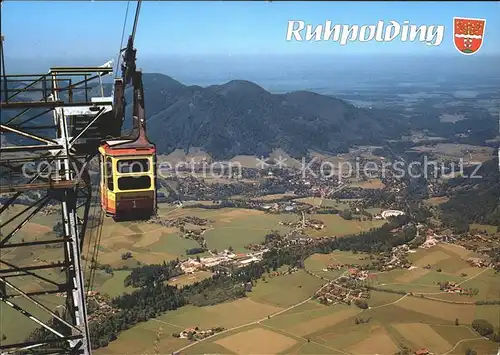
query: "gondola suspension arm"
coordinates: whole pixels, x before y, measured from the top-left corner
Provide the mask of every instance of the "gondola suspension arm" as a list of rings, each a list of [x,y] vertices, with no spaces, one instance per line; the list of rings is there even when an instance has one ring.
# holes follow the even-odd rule
[[[134,75],[136,71],[136,50],[134,47],[134,43],[139,17],[141,5],[142,0],[139,0],[137,4],[132,33],[129,37],[127,45],[124,49],[122,49],[123,54],[122,63],[121,70],[122,68],[122,77],[125,84],[129,84]]]

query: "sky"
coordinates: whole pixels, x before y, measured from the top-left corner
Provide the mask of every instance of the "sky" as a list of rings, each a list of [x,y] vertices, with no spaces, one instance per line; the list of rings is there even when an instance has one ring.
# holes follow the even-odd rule
[[[220,1],[151,1],[143,0],[135,42],[138,68],[144,71],[166,74],[186,84],[209,85],[218,84],[235,79],[244,79],[256,82],[267,88],[305,88],[347,85],[346,81],[380,80],[384,78],[432,78],[442,75],[456,76],[464,71],[482,71],[481,77],[500,75],[495,56],[500,56],[500,2],[312,2]],[[125,42],[132,30],[136,2],[123,0],[107,1],[34,1],[4,0],[2,8],[2,32],[5,36],[6,72],[13,73],[45,72],[51,67],[101,65],[113,58],[117,60],[128,3],[128,15],[125,30]],[[308,42],[286,41],[287,26],[289,20],[300,20],[315,26],[330,21],[334,24],[347,25],[374,25],[379,21],[406,21],[418,25],[446,25],[444,40],[440,46],[429,46],[419,42],[350,42],[343,46],[333,41]],[[486,18],[485,40],[479,52],[472,56],[464,56],[455,49],[453,43],[453,17]]]
[[[177,2],[143,1],[136,39],[137,55],[143,58],[165,57],[180,55],[191,56],[294,55],[298,54],[338,56],[349,55],[402,54],[413,55],[460,55],[454,48],[452,38],[452,17],[483,18],[487,20],[485,40],[481,49],[477,54],[483,56],[500,54],[500,2],[344,2],[269,2],[262,1],[240,2]],[[2,32],[5,36],[5,53],[8,58],[99,57],[116,57],[119,47],[128,1],[30,1],[8,0],[3,2],[2,17]],[[375,24],[380,20],[409,21],[413,24],[446,25],[443,43],[439,47],[427,46],[422,43],[404,43],[397,41],[388,43],[366,42],[351,42],[344,46],[331,41],[321,42],[286,42],[286,31],[289,20],[302,20],[315,26],[329,20],[336,24]],[[131,32],[136,2],[130,1],[126,37]]]

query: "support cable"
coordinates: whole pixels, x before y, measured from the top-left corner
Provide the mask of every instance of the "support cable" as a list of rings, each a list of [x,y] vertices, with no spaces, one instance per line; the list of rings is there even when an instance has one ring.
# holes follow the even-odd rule
[[[136,30],[137,28],[139,17],[140,10],[141,4],[141,0],[139,0],[137,4],[135,16],[134,22],[132,36],[131,34],[132,39],[132,43],[134,43]]]
[[[94,198],[92,202],[92,213],[88,214],[90,219],[91,217],[93,222],[90,229],[90,234],[88,240],[87,246],[87,250],[85,254],[84,275],[86,279],[87,290],[89,290],[89,287],[91,279],[92,269],[95,265],[92,265],[93,252],[95,249],[95,245],[92,245],[92,240],[97,241],[97,232],[99,227],[102,222],[100,219],[100,210],[102,209],[99,205],[100,189],[100,185],[99,183],[97,193]],[[87,267],[90,260],[90,268]],[[98,213],[99,213],[99,217],[96,219]],[[91,246],[92,248],[92,256],[91,253]],[[97,220],[98,224],[95,223]]]
[[[99,253],[99,247],[101,239],[103,226],[104,212],[101,208],[100,211],[101,211],[100,215],[100,219],[99,228],[98,228],[96,241],[94,247],[93,255],[92,257],[95,261],[97,264],[97,261]],[[95,267],[91,269],[90,279],[88,289],[88,291],[92,291],[94,286],[96,271],[97,267]]]
[[[5,65],[5,61],[4,50],[3,41],[4,39],[2,34],[1,36],[0,46],[1,58],[2,65],[4,92],[4,101],[7,101],[8,99],[8,85],[6,72]]]
[[[121,39],[120,43],[120,47],[118,53],[118,57],[115,72],[115,80],[118,76],[118,72],[120,67],[121,55],[125,33],[126,25],[128,16],[130,1],[131,0],[127,1],[127,5],[124,23],[123,26]]]
[[[4,43],[4,38],[3,34],[0,33],[0,53],[1,67],[3,79],[4,91],[4,99],[3,101],[7,102],[8,100],[8,89],[7,76],[5,66],[5,61],[4,48],[3,41]],[[1,19],[3,1],[0,1],[0,17]]]
[[[100,212],[97,226],[93,226],[92,235],[96,231],[95,239],[92,252],[90,270],[89,276],[87,280],[87,292],[92,291],[94,284],[96,272],[96,265],[99,253],[99,247],[102,235],[104,215],[104,210],[99,209]],[[127,3],[127,7],[122,31],[122,35],[120,45],[119,55],[115,72],[115,80],[118,76],[118,69],[120,64],[121,54],[123,51],[123,44],[129,9],[130,0]],[[129,39],[129,45],[134,42],[136,32],[140,13],[141,4],[141,0],[139,0],[137,4],[134,21],[132,33]],[[85,270],[88,262],[91,245],[91,239],[89,239],[89,243],[87,249],[87,260],[85,264]],[[100,196],[100,192],[96,195]],[[93,260],[94,265],[91,264]]]

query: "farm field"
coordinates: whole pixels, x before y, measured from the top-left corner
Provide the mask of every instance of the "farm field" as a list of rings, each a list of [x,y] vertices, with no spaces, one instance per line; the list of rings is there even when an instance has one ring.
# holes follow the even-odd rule
[[[213,306],[200,307],[190,306],[186,306],[174,311],[168,312],[156,319],[159,321],[174,324],[184,329],[197,326],[203,329],[211,327],[219,327],[229,328],[261,319],[282,310],[283,308],[268,304],[264,304],[249,297],[223,303]]]
[[[497,232],[497,227],[492,225],[473,224],[470,224],[469,227],[471,231],[482,232],[486,232],[490,234],[493,234]]]
[[[275,161],[281,158],[286,162],[284,163],[289,167],[302,168],[302,162],[289,156],[288,154],[281,149],[276,149],[266,158],[269,158],[268,162],[271,163],[273,159]],[[260,157],[248,155],[237,155],[230,160],[233,164],[235,168],[237,163],[243,167],[250,168],[254,168],[258,167]]]
[[[341,275],[345,270],[325,270],[329,265],[342,264],[353,264],[362,265],[370,263],[370,259],[363,259],[368,256],[364,254],[354,254],[350,252],[336,251],[329,254],[314,254],[305,261],[305,266],[307,270],[318,276],[323,277],[327,280],[331,280]]]
[[[99,258],[101,264],[108,264],[115,268],[124,266],[133,267],[139,262],[144,263],[159,263],[181,257],[185,257],[185,250],[199,246],[196,242],[180,237],[178,228],[169,228],[143,222],[124,222],[118,223],[105,219],[101,242]],[[268,214],[255,210],[228,208],[220,210],[212,210],[196,208],[180,208],[164,210],[160,208],[159,215],[164,218],[178,218],[188,216],[194,216],[207,219],[211,222],[204,236],[210,249],[220,251],[226,249],[230,246],[237,252],[246,252],[245,246],[251,243],[259,243],[263,241],[265,236],[273,230],[284,232],[290,231],[289,227],[279,225],[279,221],[293,221],[298,220],[298,216],[291,214]],[[348,221],[336,215],[311,215],[311,218],[322,220],[325,224],[325,229],[318,231],[307,232],[313,237],[329,236],[336,235],[340,236],[357,233],[382,225],[385,221]],[[132,254],[132,259],[121,260],[121,255],[129,250]]]
[[[370,207],[372,208],[368,208],[365,210],[373,215],[380,214],[382,214],[380,213],[384,211],[383,210],[382,208]]]
[[[181,237],[178,228],[173,227],[169,228],[143,222],[123,222],[117,223],[105,218],[99,254],[99,263],[108,264],[113,268],[128,267],[134,267],[139,263],[149,264],[172,260],[186,257],[186,249],[194,248],[199,246],[196,241]],[[294,220],[299,217],[292,215],[282,215],[266,214],[261,211],[229,208],[221,210],[209,210],[197,208],[180,208],[164,210],[160,208],[160,216],[164,218],[178,218],[188,216],[194,216],[207,219],[212,222],[204,236],[210,249],[216,249],[220,251],[232,246],[236,252],[246,252],[245,246],[250,243],[261,243],[266,235],[273,230],[288,231],[288,227],[280,226],[278,221],[285,220]],[[130,251],[133,257],[126,260],[121,260],[121,255]],[[89,238],[88,243],[94,242]]]
[[[370,309],[362,310],[353,305],[337,304],[325,306],[311,300],[280,314],[247,327],[243,327],[230,332],[218,335],[194,345],[185,350],[182,354],[195,354],[216,348],[218,353],[237,354],[252,351],[260,353],[331,354],[366,354],[374,352],[381,354],[393,354],[400,349],[401,344],[415,350],[425,347],[436,354],[458,354],[458,349],[464,352],[469,346],[482,354],[493,354],[496,350],[495,343],[481,338],[470,326],[472,320],[480,318],[490,321],[496,328],[500,330],[498,307],[494,305],[486,306],[447,303],[437,300],[422,299],[416,294],[412,296],[376,291],[372,291],[368,302]],[[491,270],[478,268],[469,268],[469,275],[472,279],[468,281],[455,273],[411,274],[415,270],[396,270],[377,274],[376,285],[393,281],[409,292],[439,293],[439,287],[433,283],[440,277],[456,277],[466,284],[474,282],[483,283],[492,287],[494,291],[480,290],[479,295],[492,297],[499,286],[497,276]],[[460,264],[461,257],[469,254],[454,246],[441,245],[427,250],[420,249],[411,255],[415,262],[423,264],[431,263],[435,265],[446,260]],[[315,273],[335,258],[344,263],[363,262],[364,255],[341,252],[336,252],[329,254],[315,254],[306,260],[306,268]],[[269,340],[269,346],[263,348],[260,343],[254,348],[242,348],[237,346],[241,337],[258,335]],[[288,299],[293,288],[283,288],[286,278],[299,274],[297,273],[271,279],[263,286],[279,288]],[[281,300],[261,297],[263,283],[260,281],[248,297],[261,302],[277,304]],[[466,301],[475,301],[467,296],[456,296]],[[356,325],[356,318],[370,321]],[[288,307],[287,303],[281,303],[281,307]],[[441,253],[449,255],[449,259],[444,257]],[[458,317],[459,325],[454,324]]]
[[[305,203],[312,204],[310,205],[317,206],[327,208],[335,208],[339,210],[343,210],[349,208],[349,203],[350,201],[354,201],[356,200],[346,199],[341,199],[337,200],[331,199],[323,199],[319,197],[305,197],[303,198],[299,198],[295,199],[295,201]]]
[[[171,334],[190,327],[200,327],[201,329],[219,326],[229,329],[244,324],[260,320],[283,310],[287,307],[306,300],[322,285],[323,281],[302,271],[282,276],[267,277],[265,281],[261,279],[246,298],[213,306],[202,307],[186,306],[174,311],[170,311],[158,317],[139,324],[121,334],[118,339],[105,348],[96,350],[97,355],[116,355],[126,353],[152,353],[158,332],[162,333],[158,346],[162,353],[170,353],[188,343],[187,340],[173,338]],[[306,314],[312,310],[320,311],[337,312],[334,308],[329,309],[312,300],[307,302],[292,310]],[[200,343],[202,353],[214,351],[218,353],[228,354],[233,352],[217,343],[207,341]],[[289,295],[288,297],[280,297],[281,293]],[[284,312],[289,316],[291,313]]]
[[[446,244],[441,244],[429,249],[419,249],[417,253],[409,254],[408,259],[417,267],[411,270],[396,270],[384,273],[377,273],[375,281],[379,288],[423,294],[440,300],[467,303],[472,303],[479,300],[498,300],[500,293],[500,284],[497,273],[490,269],[473,267],[465,261],[469,257],[477,256],[476,254],[454,245]],[[477,289],[477,294],[469,296],[440,291],[438,283],[443,281],[455,282],[459,286],[465,289]],[[430,265],[430,269],[424,269],[426,265]]]
[[[494,148],[490,147],[479,146],[464,144],[438,143],[433,146],[428,146],[426,145],[412,148],[411,149],[430,154],[434,157],[442,159],[447,159],[462,158],[466,161],[479,162],[483,162],[492,158]]]
[[[215,342],[216,344],[220,345],[234,353],[239,354],[259,354],[266,353],[275,354],[281,352],[298,343],[295,339],[262,327],[254,327],[254,328],[230,335]]]
[[[183,207],[189,207],[194,205],[198,205],[211,206],[215,205],[214,201],[206,201],[200,200],[202,201],[195,200],[191,201],[182,201]]]
[[[210,249],[216,249],[220,251],[232,246],[235,251],[241,252],[248,251],[244,248],[246,244],[254,243],[259,243],[263,241],[266,234],[273,230],[288,231],[288,227],[280,226],[279,222],[283,220],[294,220],[298,218],[297,216],[289,215],[267,214],[261,211],[245,209],[229,208],[214,210],[195,208],[184,208],[169,212],[165,215],[160,212],[160,217],[171,218],[176,218],[188,216],[194,216],[212,221],[207,231],[204,236]]]
[[[371,179],[365,180],[367,181],[352,179],[349,186],[355,188],[353,187],[357,187],[365,189],[383,189],[385,186],[380,179]]]
[[[258,197],[252,198],[252,200],[259,201],[270,201],[285,198],[292,198],[296,196],[293,194],[271,194],[267,195]]]
[[[204,159],[210,159],[209,155],[200,148],[192,147],[186,152],[181,149],[177,149],[172,152],[168,155],[164,154],[158,156],[158,162],[166,162],[174,166],[179,163],[189,163],[192,159],[195,161],[201,161]]]
[[[318,206],[323,206],[323,204],[325,201],[326,200],[319,197],[301,197],[303,198],[298,198],[293,201],[304,203],[311,204],[309,205],[320,207]]]
[[[231,328],[246,323],[258,320],[280,311],[282,308],[256,302],[248,298],[231,301],[217,305],[204,307],[186,306],[174,311],[170,311],[158,317],[139,324],[121,334],[118,339],[105,348],[96,350],[96,355],[121,354],[128,353],[132,354],[143,353],[153,353],[154,343],[157,338],[157,334],[161,332],[159,347],[162,353],[170,353],[181,346],[189,343],[189,341],[172,337],[172,332],[179,332],[185,329],[198,326],[202,329],[217,327]]]
[[[289,354],[365,354],[375,352],[379,354],[395,354],[402,344],[414,350],[425,347],[437,354],[463,354],[468,347],[474,348],[479,354],[490,354],[496,352],[496,344],[482,338],[469,327],[474,319],[486,319],[500,330],[500,314],[497,305],[474,305],[476,300],[498,300],[500,296],[500,281],[492,269],[473,267],[466,262],[467,258],[479,255],[454,245],[440,244],[429,249],[418,249],[407,257],[416,268],[373,273],[377,276],[369,283],[383,290],[371,291],[371,296],[367,301],[370,308],[363,310],[354,305],[338,304],[325,306],[311,298],[324,283],[341,275],[347,270],[324,271],[329,264],[351,264],[364,265],[373,262],[367,254],[338,251],[327,254],[315,254],[305,260],[305,267],[312,275],[301,269],[288,275],[288,267],[282,267],[278,276],[266,275],[258,281],[246,298],[207,307],[186,306],[138,324],[120,334],[109,346],[95,351],[96,355],[108,355],[154,353],[156,341],[160,353],[168,354],[189,345],[181,354],[219,353],[224,354]],[[178,229],[140,222],[127,222],[115,223],[105,219],[98,262],[117,268],[134,268],[138,263],[151,264],[185,257],[186,249],[199,246],[196,242],[181,237]],[[245,244],[260,242],[272,230],[288,230],[277,223],[282,220],[297,220],[297,215],[274,215],[251,210],[234,209],[212,210],[193,208],[168,208],[159,211],[166,218],[193,216],[210,219],[210,226],[205,235],[209,248],[221,250],[231,246],[237,251],[245,251]],[[316,219],[325,219],[327,235],[341,235],[353,234],[385,223],[385,221],[347,221],[336,215],[311,215]],[[131,287],[124,288],[123,281],[131,271],[122,269],[109,274],[102,270],[97,271],[94,289],[113,296],[132,291]],[[201,328],[224,327],[227,331],[205,340],[190,344],[189,340],[174,338],[172,334],[197,325]],[[439,281],[454,281],[463,288],[477,289],[477,294],[469,296],[441,292],[438,285]],[[170,280],[168,284],[181,286],[210,277],[211,272],[201,272],[193,275],[183,275]],[[20,331],[29,328],[31,321],[18,322],[5,333],[9,341],[15,340]],[[30,227],[41,232],[35,238],[45,238],[54,234],[40,219]],[[33,258],[29,253],[14,250],[5,257],[29,260]],[[10,322],[11,312],[2,303],[2,325]],[[50,260],[59,250],[47,248],[38,252]],[[59,300],[56,296],[44,300],[56,308]],[[384,292],[383,289],[403,291],[414,295]],[[133,257],[123,261],[121,255],[129,250]],[[35,290],[40,286],[27,278]]]
[[[106,217],[103,222],[103,227],[99,251],[99,263],[115,269],[111,275],[103,270],[97,271],[93,289],[114,296],[133,291],[131,287],[124,288],[123,281],[130,271],[116,269],[136,267],[140,264],[160,263],[178,258],[184,258],[186,249],[197,247],[197,242],[180,237],[178,228],[169,228],[143,222],[116,222]],[[160,205],[160,215],[166,218],[174,218],[184,216],[195,216],[212,220],[211,229],[205,235],[209,248],[221,250],[231,246],[239,253],[247,250],[243,247],[250,243],[259,243],[264,240],[264,236],[273,230],[288,231],[288,227],[278,225],[280,220],[295,220],[299,218],[295,215],[287,214],[281,215],[265,214],[259,211],[238,209],[208,210],[193,208],[176,208]],[[251,297],[275,306],[289,305],[308,297],[321,285],[321,280],[301,273],[284,276],[277,287],[260,281]],[[58,220],[57,215],[38,215],[22,229],[16,237],[31,240],[51,239],[55,236],[52,228]],[[31,262],[34,257],[41,263],[45,260],[56,260],[62,258],[61,249],[34,247],[8,251],[1,256],[6,261]],[[326,216],[327,230],[343,234],[351,228],[353,232],[357,232],[356,222],[349,221],[343,226],[338,216]],[[89,252],[89,247],[95,242],[96,232],[90,227],[82,250],[84,255]],[[192,277],[183,276],[169,283],[184,284],[199,280],[209,275],[197,275]],[[22,283],[30,286],[31,291],[41,290],[43,285],[27,276]],[[290,289],[289,296],[284,298],[279,296],[278,290],[283,287]],[[17,323],[24,329],[33,322],[23,320]],[[41,270],[39,274],[57,278],[59,275],[49,275],[49,271]],[[122,255],[130,251],[133,257],[123,261]],[[15,205],[8,213],[15,214],[20,208]],[[5,310],[2,304],[2,313],[7,315],[12,310]],[[336,277],[338,273],[330,273],[330,277]],[[302,283],[302,289],[298,289],[297,283]],[[84,260],[83,265],[88,267],[88,262]],[[3,322],[7,321],[8,317],[3,317]]]
[[[115,297],[127,292],[128,293],[132,292],[136,289],[130,286],[125,288],[124,281],[127,276],[130,275],[130,271],[124,270],[115,270],[110,278],[106,280],[97,288],[100,293],[106,293],[111,297]]]
[[[372,291],[368,302],[370,308],[363,310],[354,305],[338,304],[325,306],[314,300],[307,300],[326,282],[303,271],[272,277],[268,275],[258,281],[246,298],[213,306],[203,307],[186,306],[135,326],[121,335],[105,349],[99,349],[96,353],[100,355],[116,355],[124,353],[153,353],[155,339],[160,333],[158,345],[161,353],[169,353],[187,346],[180,354],[218,353],[223,354],[244,354],[251,353],[274,354],[366,354],[375,351],[379,354],[393,355],[403,345],[413,349],[426,348],[437,354],[455,354],[470,347],[482,354],[492,354],[496,349],[495,343],[481,338],[470,326],[472,320],[479,318],[486,319],[499,329],[497,306],[481,306],[470,304],[456,304],[421,298],[418,293],[437,293],[433,297],[439,296],[439,287],[433,283],[441,277],[454,277],[465,284],[476,282],[482,287],[478,296],[493,296],[499,286],[492,270],[469,267],[469,278],[463,278],[455,273],[438,273],[434,270],[419,271],[414,275],[415,270],[396,270],[377,274],[374,285],[394,289],[397,285],[408,292],[415,292],[413,296],[376,291]],[[454,246],[439,245],[430,249],[419,249],[410,255],[414,263],[437,265],[445,261],[459,265],[468,252]],[[338,262],[344,264],[369,262],[364,253],[336,252],[329,254],[315,254],[305,261],[306,269],[316,274],[330,263]],[[202,328],[218,326],[226,328],[224,332],[198,342],[190,343],[186,340],[173,338],[170,334],[195,326]],[[343,271],[332,271],[328,277],[326,272],[317,276],[328,278],[337,278]],[[475,300],[465,296],[456,296],[468,301]],[[367,322],[356,325],[356,318]],[[288,268],[281,268],[280,272],[286,272]],[[454,324],[458,317],[459,325]]]
[[[267,277],[265,281],[261,279],[248,295],[249,298],[257,302],[285,308],[302,301],[313,295],[315,291],[326,282],[308,274],[304,270],[300,270],[292,274],[272,277]]]
[[[144,321],[121,333],[116,341],[111,342],[107,347],[94,350],[92,354],[101,355],[112,355],[154,353],[155,342],[159,337],[159,347],[162,349],[175,349],[180,347],[189,343],[188,339],[180,339],[172,337],[172,333],[181,331],[185,328],[159,321],[155,319]],[[164,353],[171,353],[168,350]]]
[[[432,197],[423,201],[430,206],[437,206],[446,202],[449,201],[449,198],[445,196],[441,197]]]
[[[387,221],[381,220],[364,221],[350,220],[346,220],[338,215],[328,214],[311,214],[309,218],[320,220],[326,225],[322,230],[314,230],[307,233],[312,237],[341,236],[350,235],[358,233],[382,226]]]
[[[217,220],[213,225],[213,229],[207,231],[204,236],[210,249],[225,250],[231,245],[236,252],[246,252],[245,246],[251,243],[256,244],[263,242],[265,235],[269,233],[273,230],[277,230],[283,232],[289,231],[288,227],[279,225],[279,221],[293,221],[297,219],[297,216],[289,215],[265,214],[264,212],[252,210],[244,210],[232,209],[234,210],[221,212]]]
[[[208,271],[200,271],[196,273],[191,275],[184,274],[171,279],[166,282],[170,285],[180,287],[191,284],[196,282],[201,281],[212,276],[212,273]]]
[[[227,354],[257,353],[274,354],[278,353],[313,354],[368,354],[374,351],[378,354],[393,354],[399,350],[400,343],[415,350],[424,347],[438,354],[443,354],[453,349],[460,340],[485,354],[490,354],[497,349],[493,342],[482,339],[466,325],[456,326],[448,322],[415,312],[394,306],[381,307],[376,311],[363,311],[354,306],[336,305],[319,308],[308,306],[303,310],[294,310],[281,314],[248,327],[243,327],[227,333],[217,335],[210,339],[200,342],[185,350],[182,354],[194,354],[205,353],[209,349],[213,349],[212,344],[224,347],[225,351],[218,348],[218,353]],[[242,342],[237,340],[247,336],[254,336],[258,334],[265,340],[254,344],[248,341]],[[355,325],[355,318],[368,318],[372,317],[369,323]],[[238,348],[238,344],[243,344],[248,348]]]

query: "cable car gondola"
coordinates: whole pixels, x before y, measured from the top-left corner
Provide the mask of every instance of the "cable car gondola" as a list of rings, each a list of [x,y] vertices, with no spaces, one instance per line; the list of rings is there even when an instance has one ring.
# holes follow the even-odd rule
[[[156,213],[156,146],[148,140],[146,134],[142,80],[142,72],[136,71],[133,75],[134,96],[133,109],[133,129],[129,137],[108,140],[99,148],[101,169],[101,177],[100,186],[102,207],[108,216],[112,216],[117,220],[127,219],[128,220],[147,219]]]
[[[100,186],[101,196],[101,206],[108,216],[112,216],[116,220],[126,219],[131,220],[147,219],[156,213],[157,206],[156,189],[156,146],[147,139],[146,132],[144,101],[144,93],[141,72],[136,70],[136,51],[133,47],[139,14],[141,1],[138,1],[132,35],[129,37],[127,47],[123,50],[122,79],[115,79],[114,102],[115,118],[123,120],[125,107],[124,91],[125,85],[132,81],[133,87],[133,130],[127,137],[107,140],[99,148],[101,176]]]

